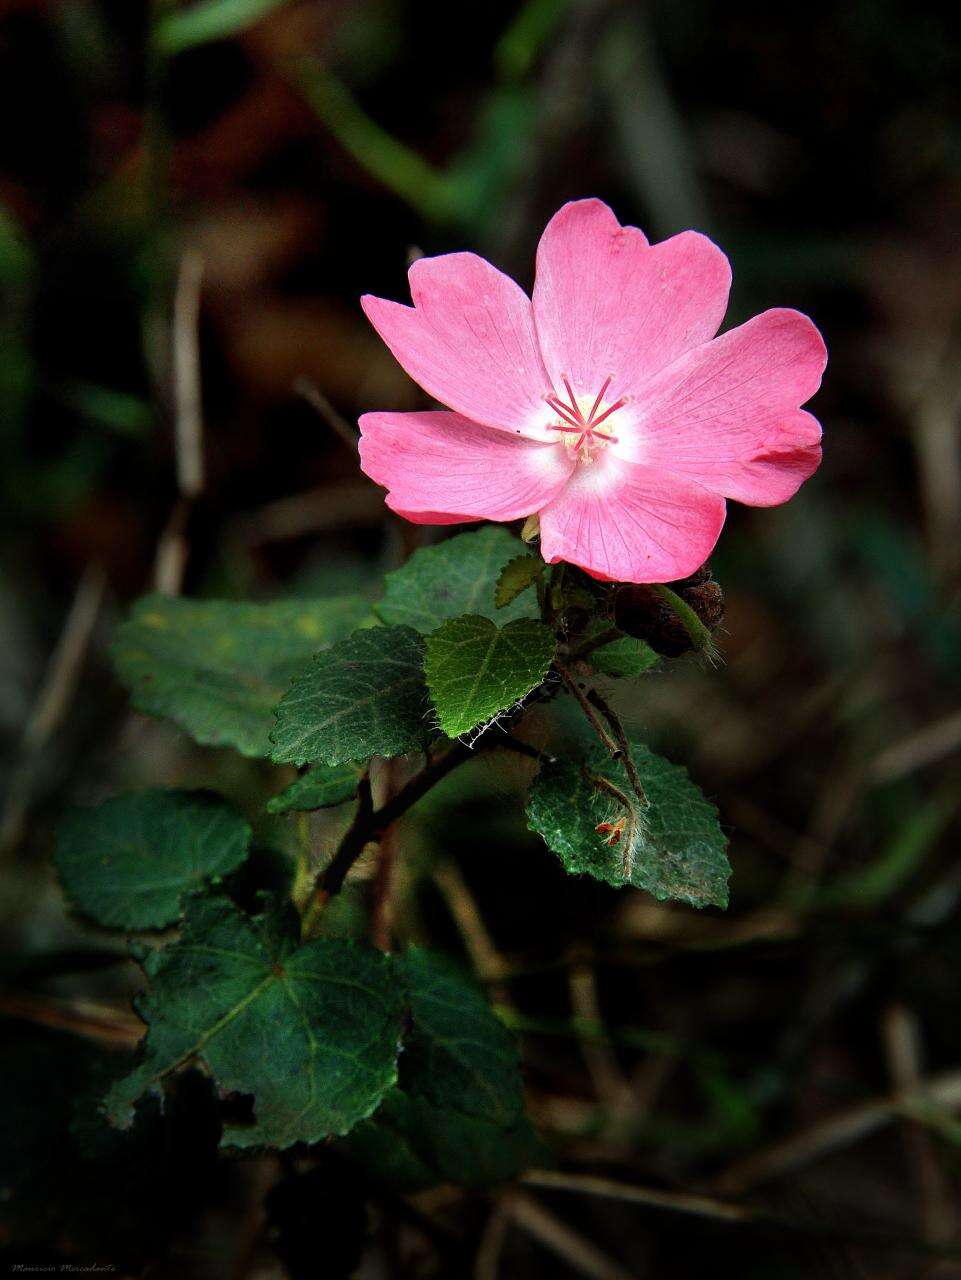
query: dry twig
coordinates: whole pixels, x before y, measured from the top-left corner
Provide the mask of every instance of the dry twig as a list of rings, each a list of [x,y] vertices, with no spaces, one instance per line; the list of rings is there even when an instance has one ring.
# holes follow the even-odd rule
[[[716,1186],[721,1193],[738,1194],[748,1188],[792,1172],[868,1136],[908,1111],[923,1113],[925,1106],[954,1110],[961,1107],[961,1069],[930,1078],[916,1093],[899,1097],[891,1096],[873,1099],[830,1117],[731,1166],[717,1181]]]
[[[522,1180],[525,1184],[545,1189],[560,1190],[643,1205],[726,1222],[748,1222],[756,1219],[756,1212],[750,1207],[728,1203],[711,1197],[669,1191],[621,1183],[607,1178],[572,1174],[547,1170],[534,1170],[524,1175]]]
[[[107,580],[101,567],[92,565],[85,570],[35,700],[21,739],[21,760],[11,779],[0,823],[0,855],[14,847],[20,840],[31,801],[40,754],[64,719],[75,694],[100,610]]]
[[[935,1247],[949,1242],[955,1234],[956,1221],[950,1190],[946,1182],[938,1151],[929,1131],[917,1120],[907,1116],[902,1120],[906,1154],[912,1170],[921,1221],[921,1235],[926,1244]],[[902,1004],[893,1004],[885,1013],[882,1029],[892,1083],[899,1097],[906,1099],[910,1111],[910,1098],[923,1095],[920,1034],[920,1029],[914,1014]]]
[[[183,255],[178,273],[173,306],[171,355],[172,394],[178,497],[157,545],[154,568],[154,589],[162,594],[178,595],[181,590],[189,552],[187,528],[192,505],[203,492],[205,481],[199,339],[199,322],[203,265],[202,257],[196,249],[188,249]]]
[[[513,1192],[506,1200],[509,1213],[515,1223],[565,1261],[572,1268],[594,1280],[634,1280],[630,1273],[584,1237],[567,1226],[531,1197]]]

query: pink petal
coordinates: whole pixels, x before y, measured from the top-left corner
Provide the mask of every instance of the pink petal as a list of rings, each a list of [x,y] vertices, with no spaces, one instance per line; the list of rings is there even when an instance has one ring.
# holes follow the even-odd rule
[[[575,465],[563,445],[535,443],[473,423],[460,415],[440,410],[408,413],[381,412],[364,414],[360,419],[362,438],[360,444],[361,467],[369,477],[389,490],[387,505],[415,523],[449,523],[481,519],[508,521],[536,512],[560,491]]]
[[[623,427],[618,421],[618,443],[611,448],[619,455],[697,482],[715,493],[752,505],[765,506],[787,501],[820,463],[820,426],[812,416],[798,408],[817,391],[827,359],[825,345],[816,327],[806,316],[791,310],[774,308],[686,354],[648,383],[628,410],[633,421]]]
[[[548,417],[543,397],[551,391],[537,344],[530,300],[516,283],[474,253],[455,253],[416,261],[408,272],[414,308],[366,294],[360,301],[368,318],[406,372],[432,396],[473,421],[542,440],[549,438],[543,425]]]
[[[474,522],[479,521],[482,517],[459,514],[443,513],[429,511],[421,511],[411,512],[392,507],[396,514],[413,524],[432,525],[440,526]]]
[[[654,468],[625,461],[606,450],[592,464],[579,466],[561,493],[540,512],[541,552],[549,564],[561,560],[578,565],[598,579],[627,582],[669,582],[692,574],[709,556],[724,524],[725,500],[689,481],[668,475]]]
[[[726,310],[731,278],[730,266],[724,254],[706,237],[690,230],[652,247],[638,228],[621,226],[608,206],[595,198],[565,204],[548,224],[539,243],[533,303],[537,333],[546,367],[557,389],[563,394],[562,377],[567,374],[577,396],[595,394],[609,375],[613,375],[607,402],[636,390],[647,378],[692,347],[714,337]]]

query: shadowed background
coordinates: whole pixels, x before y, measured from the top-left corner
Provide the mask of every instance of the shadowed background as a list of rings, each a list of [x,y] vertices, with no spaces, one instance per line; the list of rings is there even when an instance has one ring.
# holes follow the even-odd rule
[[[961,238],[961,21],[936,7],[883,0],[789,6],[563,0],[447,5],[428,0],[199,0],[191,5],[123,0],[7,0],[0,8],[0,552],[0,1049],[7,1081],[0,1118],[0,1239],[16,1262],[104,1259],[157,1276],[284,1276],[401,1276],[702,1276],[709,1268],[750,1277],[961,1276],[958,807],[961,802]],[[657,240],[692,226],[715,237],[734,263],[730,326],[769,306],[795,306],[814,317],[831,352],[824,388],[810,407],[825,425],[825,464],[788,507],[732,511],[713,565],[728,599],[718,671],[684,659],[632,686],[629,720],[659,750],[684,763],[718,805],[732,840],[732,908],[703,914],[565,877],[552,854],[522,827],[523,767],[485,760],[405,821],[397,934],[459,950],[487,980],[503,1017],[521,1033],[531,1114],[568,1169],[674,1193],[695,1191],[763,1211],[764,1223],[533,1186],[501,1203],[452,1191],[393,1201],[311,1158],[214,1160],[198,1079],[140,1152],[105,1147],[85,1164],[49,1155],[137,1036],[128,1001],[139,980],[102,936],[66,916],[48,859],[63,809],[137,785],[213,784],[254,814],[281,772],[193,746],[170,727],[132,715],[109,667],[108,638],[130,600],[150,588],[237,599],[378,589],[379,576],[437,531],[400,525],[358,469],[349,434],[359,412],[425,403],[367,326],[356,300],[364,291],[404,299],[409,255],[473,248],[530,286],[537,235],[560,202],[593,193]],[[282,822],[261,826],[263,847],[284,852]]]

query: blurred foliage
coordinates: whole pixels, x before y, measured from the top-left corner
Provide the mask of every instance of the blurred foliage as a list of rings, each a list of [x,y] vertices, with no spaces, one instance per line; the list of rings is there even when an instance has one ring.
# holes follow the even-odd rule
[[[927,1077],[957,1070],[961,619],[961,468],[957,462],[961,284],[961,19],[953,9],[894,0],[826,0],[798,9],[702,0],[536,0],[448,6],[433,0],[8,1],[0,22],[0,455],[0,782],[17,781],[0,816],[4,1073],[2,1244],[12,1262],[103,1260],[174,1277],[304,1268],[305,1202],[349,1275],[366,1221],[370,1266],[387,1256],[400,1276],[469,1273],[485,1226],[479,1198],[403,1201],[303,1150],[284,1163],[215,1158],[216,1122],[202,1089],[184,1100],[185,1132],[144,1104],[128,1146],[82,1157],[70,1121],[118,1070],[117,1027],[137,980],[51,889],[52,832],[65,809],[134,786],[213,785],[251,815],[292,773],[192,745],[169,727],[130,715],[105,653],[122,604],[155,585],[159,545],[184,551],[186,595],[266,600],[347,591],[363,594],[435,532],[391,522],[343,441],[295,387],[317,386],[343,416],[421,403],[359,315],[361,292],[404,298],[407,255],[473,248],[530,284],[538,230],[563,199],[596,193],[657,238],[697,225],[730,252],[735,278],[730,324],[773,304],[808,310],[826,334],[832,362],[814,409],[826,426],[825,466],[795,502],[774,512],[733,509],[713,567],[728,600],[719,671],[685,660],[635,684],[632,730],[693,771],[721,811],[734,867],[729,915],[700,917],[572,879],[516,816],[524,766],[480,762],[469,778],[449,780],[404,826],[396,913],[406,937],[485,963],[506,1021],[521,1031],[530,1110],[567,1169],[665,1188],[703,1188],[776,1142],[903,1085],[903,1056]],[[950,1275],[959,1249],[957,1116],[930,1100],[911,1112],[920,1129],[893,1123],[744,1186],[747,1199],[771,1211],[770,1225],[733,1224],[530,1187],[524,1191],[637,1275],[901,1276]],[[196,501],[178,503],[171,350],[175,292],[185,249],[200,254],[204,488]],[[250,897],[290,871],[303,821],[322,856],[342,814],[276,816],[234,891]],[[94,564],[109,584],[73,669],[61,641],[79,579]],[[514,1224],[503,1242],[504,1275],[568,1275],[567,1265]],[[19,1179],[53,1149],[59,1157],[39,1183]],[[346,895],[339,927],[355,933],[360,913]]]

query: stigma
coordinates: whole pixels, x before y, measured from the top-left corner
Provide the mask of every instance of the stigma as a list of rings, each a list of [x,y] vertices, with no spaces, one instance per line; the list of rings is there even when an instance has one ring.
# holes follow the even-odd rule
[[[565,374],[562,379],[568,398],[567,402],[556,394],[546,396],[545,401],[559,420],[550,424],[548,429],[559,433],[565,438],[564,442],[573,450],[580,462],[590,463],[598,450],[618,441],[618,437],[612,433],[610,419],[627,401],[627,397],[622,397],[612,404],[605,404],[604,397],[614,375],[609,375],[595,396],[575,396],[569,379]]]

